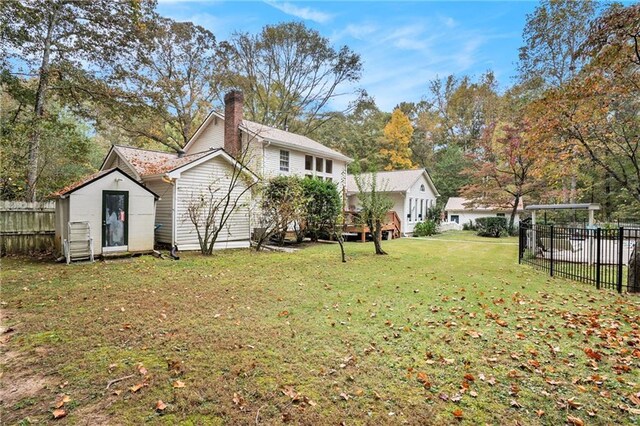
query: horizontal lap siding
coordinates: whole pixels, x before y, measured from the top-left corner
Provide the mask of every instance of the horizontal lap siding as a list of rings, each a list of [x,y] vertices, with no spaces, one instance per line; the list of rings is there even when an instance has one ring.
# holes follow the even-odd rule
[[[224,122],[216,117],[212,117],[212,118],[208,125],[203,129],[201,131],[197,138],[189,148],[188,153],[191,154],[206,151],[212,148],[224,148]]]
[[[177,181],[177,190],[178,194],[176,220],[176,232],[177,244],[180,250],[199,250],[199,244],[196,230],[188,216],[188,207],[192,200],[199,198],[200,194],[208,194],[207,188],[210,183],[215,183],[216,187],[220,188],[218,197],[222,197],[226,192],[229,185],[232,170],[232,166],[227,162],[219,158],[214,158],[183,173]],[[216,248],[226,248],[249,247],[250,230],[249,211],[248,205],[251,199],[248,191],[243,197],[241,204],[232,215],[218,237]],[[246,183],[240,179],[233,192],[234,198],[246,188]]]
[[[161,225],[155,233],[157,242],[168,244],[172,244],[172,226],[173,204],[173,185],[169,184],[159,179],[158,180],[146,181],[145,184],[150,190],[157,194],[160,198],[156,203],[156,214],[155,225]]]

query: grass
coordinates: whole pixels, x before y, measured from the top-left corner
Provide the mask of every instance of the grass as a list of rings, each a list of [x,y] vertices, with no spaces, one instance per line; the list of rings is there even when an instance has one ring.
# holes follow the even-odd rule
[[[242,250],[217,253],[210,258],[184,253],[178,262],[147,257],[67,266],[9,257],[2,260],[2,300],[4,323],[15,330],[2,336],[4,356],[2,415],[4,425],[51,420],[55,402],[64,394],[72,399],[63,406],[68,415],[58,423],[161,424],[337,424],[343,421],[349,424],[564,424],[579,418],[587,424],[639,424],[640,360],[640,298],[546,276],[517,262],[515,246],[507,244],[486,244],[487,240],[462,232],[429,239],[402,239],[383,243],[390,256],[374,256],[372,244],[347,243],[349,262],[341,265],[336,245],[316,245],[295,253],[256,253]],[[105,390],[109,380],[134,375]],[[154,409],[159,399],[168,405],[161,413]],[[129,389],[136,384],[146,385],[134,393]],[[21,383],[41,383],[24,390]],[[17,385],[16,396],[6,390]]]

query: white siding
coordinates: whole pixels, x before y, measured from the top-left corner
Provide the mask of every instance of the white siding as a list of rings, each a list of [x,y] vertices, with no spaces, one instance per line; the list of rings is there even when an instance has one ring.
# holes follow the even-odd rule
[[[511,212],[497,211],[475,211],[453,210],[447,210],[447,220],[451,222],[451,216],[455,215],[459,216],[459,225],[469,224],[471,222],[475,223],[475,219],[486,217],[496,217],[498,213],[504,213],[505,217],[508,223],[510,216]],[[517,213],[514,220],[514,225],[518,226],[520,219],[519,213]]]
[[[206,127],[201,129],[197,138],[189,148],[187,154],[191,154],[206,151],[212,148],[224,148],[224,121],[215,116],[214,116]]]
[[[67,198],[63,199],[60,198],[56,199],[55,216],[55,237],[54,246],[57,254],[63,255],[63,240],[67,238],[69,217],[69,199]]]
[[[436,202],[436,196],[423,174],[422,174],[420,178],[412,185],[406,193],[404,206],[405,210],[405,214],[400,218],[403,222],[402,231],[405,234],[412,234],[416,224],[425,220],[426,218],[426,210],[431,207],[435,206]],[[420,219],[420,206],[422,202],[422,216]],[[411,213],[411,218],[406,217]],[[424,186],[424,191],[420,190]],[[411,211],[409,208],[411,203]]]
[[[191,200],[198,199],[201,194],[207,194],[207,187],[213,182],[220,190],[220,194],[224,193],[229,184],[232,167],[228,162],[220,158],[214,158],[184,172],[176,181],[178,197],[176,204],[176,243],[180,250],[196,250],[200,248],[195,227],[190,221],[187,210]],[[250,194],[246,193],[243,198],[241,206],[235,211],[218,238],[215,249],[227,248],[249,247],[250,230],[249,211]],[[246,183],[240,179],[237,186],[234,190],[234,196],[246,189]]]
[[[173,243],[172,237],[173,221],[173,185],[169,183],[165,182],[162,179],[146,180],[145,185],[152,191],[157,194],[160,198],[156,203],[156,208],[155,225],[161,225],[156,232],[156,242],[172,245]]]
[[[103,170],[111,169],[112,168],[117,167],[127,174],[135,180],[137,180],[136,173],[126,161],[125,161],[118,155],[114,153],[108,161],[104,165]]]
[[[102,199],[103,191],[125,191],[129,193],[129,209],[127,222],[128,230],[128,252],[152,251],[154,243],[155,204],[154,196],[136,183],[123,176],[120,172],[116,171],[105,176],[73,192],[69,197],[69,221],[89,221],[94,245],[94,255],[102,254]]]

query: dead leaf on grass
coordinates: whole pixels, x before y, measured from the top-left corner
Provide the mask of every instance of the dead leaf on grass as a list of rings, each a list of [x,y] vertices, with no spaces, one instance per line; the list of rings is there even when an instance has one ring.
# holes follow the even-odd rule
[[[61,408],[54,410],[52,413],[54,419],[59,419],[65,417],[67,414],[66,410],[65,410]]]
[[[575,426],[584,426],[584,421],[581,419],[577,417],[572,416],[568,416],[567,418],[567,422],[572,425]]]
[[[463,411],[461,409],[457,409],[452,412],[453,416],[457,419],[462,419],[463,417]]]
[[[174,388],[183,388],[185,387],[185,383],[179,380],[178,380],[174,382],[173,385]]]
[[[137,392],[144,387],[148,385],[145,383],[139,383],[135,385],[134,385],[128,389],[133,393],[135,393]]]
[[[158,400],[155,406],[155,410],[158,411],[162,412],[163,411],[167,408],[167,406],[162,400]]]

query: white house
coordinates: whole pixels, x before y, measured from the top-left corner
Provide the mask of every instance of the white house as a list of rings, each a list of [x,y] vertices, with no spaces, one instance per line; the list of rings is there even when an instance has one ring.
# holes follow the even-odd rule
[[[217,198],[227,193],[234,171],[242,167],[238,162],[222,149],[214,149],[189,155],[148,150],[114,145],[105,158],[102,169],[118,167],[161,197],[156,204],[155,224],[158,228],[156,232],[156,241],[172,246],[177,245],[180,250],[196,250],[200,248],[196,229],[188,214],[188,208],[204,196],[208,196],[208,187],[212,185],[219,190]],[[251,230],[249,216],[249,207],[251,200],[251,191],[246,191],[251,182],[257,182],[258,177],[246,168],[242,168],[242,178],[238,179],[232,191],[233,198],[240,195],[240,207],[234,211],[216,242],[215,249],[249,247]]]
[[[158,197],[153,191],[143,185],[119,168],[115,167],[100,171],[56,193],[56,211],[55,244],[58,253],[63,254],[63,242],[69,239],[69,222],[88,222],[93,246],[93,254],[100,255],[111,252],[148,252],[154,249],[154,227],[156,211],[155,204]]]
[[[417,169],[413,170],[405,170],[376,172],[376,190],[386,193],[394,202],[392,209],[399,216],[401,223],[401,234],[406,235],[411,235],[416,224],[426,219],[427,209],[435,206],[438,193],[429,174],[426,169]],[[353,175],[347,175],[347,203],[349,210],[359,210],[358,189]],[[372,178],[372,173],[362,173],[363,182],[370,182]]]
[[[212,184],[219,188],[221,194],[226,192],[232,171],[243,163],[247,168],[243,168],[245,179],[233,191],[243,192],[249,183],[279,175],[311,176],[336,182],[340,191],[344,188],[347,164],[351,159],[307,137],[246,120],[242,118],[243,96],[241,92],[231,91],[225,97],[225,115],[212,111],[179,154],[114,145],[108,153],[102,166],[102,170],[118,167],[159,195],[156,212],[156,242],[177,246],[181,250],[195,250],[200,248],[195,227],[188,218],[187,207]],[[253,218],[250,213],[251,195],[248,191],[243,197],[241,208],[236,211],[218,239],[215,248],[249,247]]]
[[[263,179],[281,175],[311,176],[336,182],[339,192],[344,189],[347,165],[352,159],[307,137],[290,132],[243,119],[242,107],[243,103],[243,93],[238,91],[230,91],[225,97],[225,113],[212,112],[204,121],[184,148],[187,155],[195,154],[218,148],[223,148],[236,158],[242,157],[243,162],[255,173]]]
[[[446,220],[450,223],[456,223],[460,225],[469,224],[474,224],[476,219],[486,217],[505,217],[509,220],[513,207],[512,205],[485,205],[477,203],[462,197],[450,197],[445,207]],[[515,218],[514,225],[517,226],[520,220],[520,215],[523,211],[523,202],[521,197],[518,205]]]

